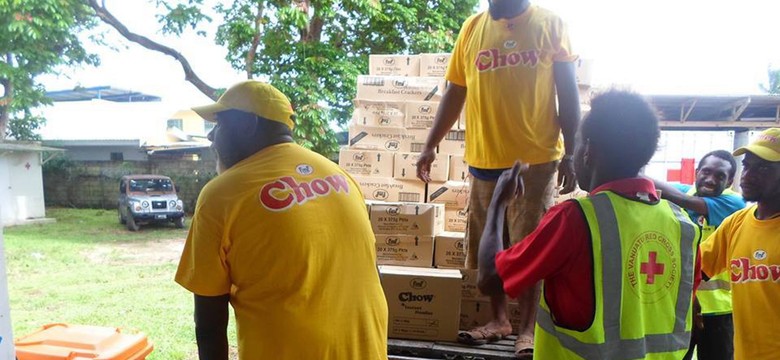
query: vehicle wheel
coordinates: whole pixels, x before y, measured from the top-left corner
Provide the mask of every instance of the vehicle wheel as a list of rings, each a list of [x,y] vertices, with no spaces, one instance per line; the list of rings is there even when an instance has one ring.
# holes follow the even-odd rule
[[[123,225],[126,224],[126,220],[125,219],[122,215],[121,211],[118,211],[119,223]]]
[[[176,228],[180,228],[178,229],[184,228],[184,216],[172,220]]]
[[[128,230],[131,231],[137,231],[140,229],[140,225],[137,224],[135,220],[132,216],[129,216],[126,220],[126,225]]]

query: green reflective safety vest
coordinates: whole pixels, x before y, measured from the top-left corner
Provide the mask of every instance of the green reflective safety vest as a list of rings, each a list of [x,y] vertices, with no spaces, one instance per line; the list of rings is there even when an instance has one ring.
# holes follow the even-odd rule
[[[727,314],[732,312],[732,301],[730,287],[730,276],[728,271],[724,271],[706,281],[702,281],[697,291],[697,297],[702,310],[702,314],[711,315]],[[701,215],[698,219],[692,219],[700,225],[702,242],[705,242],[715,230],[716,226],[709,225],[706,216]],[[730,189],[726,189],[722,194],[731,195],[739,195]],[[697,190],[693,186],[686,194],[694,196]]]
[[[586,217],[592,239],[595,310],[594,322],[584,331],[571,330],[558,326],[550,312],[544,295],[540,300],[535,331],[534,359],[682,359],[689,346],[692,322],[692,299],[695,257],[700,231],[682,209],[664,200],[651,204],[630,200],[607,190],[578,201]]]

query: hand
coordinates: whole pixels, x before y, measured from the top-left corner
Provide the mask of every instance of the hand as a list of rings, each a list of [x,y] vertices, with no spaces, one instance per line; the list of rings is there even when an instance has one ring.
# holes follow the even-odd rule
[[[567,194],[572,192],[577,188],[577,184],[573,162],[571,159],[563,158],[565,159],[561,160],[558,166],[558,185],[563,187],[559,194]]]
[[[528,165],[517,161],[512,168],[504,171],[497,181],[494,191],[493,199],[499,203],[505,202],[513,198],[522,196],[524,192],[524,186],[522,176],[523,172],[528,169]]]
[[[431,181],[430,174],[430,170],[432,162],[436,159],[436,155],[434,150],[426,148],[420,155],[418,162],[416,163],[416,167],[417,177],[421,180],[427,183]]]
[[[700,330],[704,330],[704,325],[703,316],[701,312],[701,307],[698,301],[698,298],[695,298],[693,304],[693,317],[694,327]]]

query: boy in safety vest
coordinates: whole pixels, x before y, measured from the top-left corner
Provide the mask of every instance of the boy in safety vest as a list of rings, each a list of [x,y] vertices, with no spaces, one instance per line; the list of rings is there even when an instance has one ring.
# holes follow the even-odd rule
[[[723,221],[727,217],[745,207],[745,202],[741,195],[730,189],[737,169],[736,160],[730,152],[723,150],[717,150],[704,155],[699,162],[696,172],[696,181],[695,186],[680,184],[671,185],[660,181],[655,182],[656,188],[662,190],[662,198],[672,202],[686,209],[693,220],[699,224],[702,234],[702,241],[706,242],[708,238]],[[702,360],[728,360],[733,359],[734,348],[733,343],[734,330],[733,326],[730,282],[728,272],[724,272],[701,284],[697,291],[697,298],[701,311],[701,322],[696,322],[694,329],[690,348],[683,360],[690,360],[693,356],[694,348],[697,347],[697,357]]]
[[[700,279],[700,266],[697,259],[700,230],[679,206],[657,197],[654,182],[638,174],[655,152],[660,132],[656,112],[641,96],[628,92],[613,90],[593,98],[590,112],[585,118],[577,135],[574,163],[579,185],[591,194],[586,198],[567,201],[550,209],[536,230],[515,246],[503,251],[505,204],[516,196],[523,196],[522,172],[525,166],[518,163],[499,179],[491,204],[479,251],[479,287],[485,293],[515,295],[543,279],[543,295],[539,303],[535,334],[534,359],[681,359],[688,349],[692,325],[692,302],[694,289]]]

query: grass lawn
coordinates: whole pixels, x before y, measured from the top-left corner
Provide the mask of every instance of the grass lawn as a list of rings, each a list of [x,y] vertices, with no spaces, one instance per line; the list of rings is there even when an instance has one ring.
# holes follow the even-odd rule
[[[147,359],[197,359],[192,310],[192,295],[173,281],[187,230],[161,225],[144,227],[138,232],[130,232],[118,222],[116,211],[85,209],[47,209],[47,216],[58,220],[52,224],[11,227],[3,230],[7,263],[11,316],[15,338],[29,334],[45,324],[52,323],[84,324],[117,327],[130,331],[140,331],[146,334],[155,345],[155,350]],[[235,345],[235,334],[231,320],[231,344]]]

